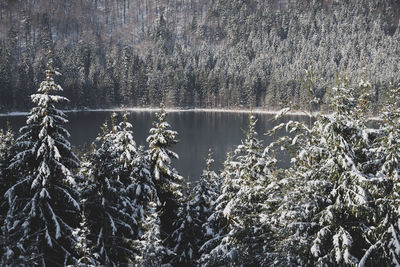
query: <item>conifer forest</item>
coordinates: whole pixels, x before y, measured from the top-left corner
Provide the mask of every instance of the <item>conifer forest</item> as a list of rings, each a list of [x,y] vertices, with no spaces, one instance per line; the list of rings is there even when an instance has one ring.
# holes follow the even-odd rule
[[[0,130],[0,266],[141,266],[145,267],[206,266],[357,266],[361,267],[400,266],[400,2],[395,0],[98,0],[0,0],[0,112],[29,111],[23,126],[17,131],[10,126]],[[222,168],[215,168],[214,147],[210,148],[201,174],[191,185],[175,166],[180,157],[175,151],[179,133],[169,124],[167,108],[184,109],[192,108],[249,110],[247,125],[240,142],[226,156]],[[68,110],[83,110],[132,107],[157,108],[144,147],[136,141],[134,124],[128,118],[128,112],[112,113],[100,128],[98,136],[86,147],[75,147],[70,141],[73,131],[68,131]],[[257,110],[274,110],[275,126],[266,132],[257,133]],[[303,120],[279,120],[298,111],[304,112]],[[264,134],[272,137],[272,142],[263,142]],[[279,158],[278,153],[286,153],[288,158]]]

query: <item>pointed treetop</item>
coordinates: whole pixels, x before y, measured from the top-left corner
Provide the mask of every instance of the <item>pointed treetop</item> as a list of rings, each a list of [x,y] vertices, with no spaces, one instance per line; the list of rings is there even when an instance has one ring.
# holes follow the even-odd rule
[[[249,115],[249,128],[247,132],[246,131],[246,135],[249,140],[257,136],[257,133],[255,131],[255,126],[257,122],[257,120],[255,116],[251,113]]]
[[[156,116],[158,120],[158,122],[164,122],[166,115],[165,106],[163,102],[161,102],[160,105],[160,111],[156,113]]]
[[[50,58],[47,64],[47,68],[45,72],[46,78],[42,83],[41,81],[40,87],[38,90],[39,93],[43,93],[47,95],[52,91],[63,91],[62,87],[60,85],[56,84],[53,77],[57,74],[58,76],[59,74],[58,72],[54,70],[53,65],[53,60]],[[66,100],[68,99],[63,99]]]
[[[206,160],[206,165],[208,173],[210,170],[211,172],[211,165],[214,161],[213,156],[213,152],[211,148],[209,148],[209,152],[207,157]]]
[[[116,112],[113,112],[111,115],[110,119],[111,121],[111,127],[113,130],[114,131],[115,131],[116,121],[117,116],[118,116]]]
[[[128,117],[129,113],[128,112],[124,112],[123,117],[123,122],[126,123],[128,122]]]

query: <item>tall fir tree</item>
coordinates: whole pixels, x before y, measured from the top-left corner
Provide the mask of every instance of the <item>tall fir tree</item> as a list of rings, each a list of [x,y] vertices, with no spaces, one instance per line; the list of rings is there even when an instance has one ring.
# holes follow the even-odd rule
[[[269,194],[268,186],[271,182],[272,178],[272,170],[275,164],[275,160],[265,154],[261,141],[257,138],[257,134],[255,130],[256,121],[253,115],[249,115],[249,129],[246,135],[246,139],[239,145],[235,151],[234,158],[225,166],[224,180],[222,186],[222,194],[218,199],[216,209],[210,217],[210,223],[217,218],[223,216],[222,224],[225,224],[223,232],[217,233],[211,240],[207,241],[203,247],[204,250],[209,242],[214,239],[216,241],[214,247],[210,252],[202,255],[201,263],[207,266],[211,266],[217,264],[234,264],[239,265],[243,264],[258,265],[267,264],[269,255],[272,250],[271,242],[272,238],[269,222],[261,220],[260,214],[268,208]]]
[[[212,165],[214,161],[212,157],[213,153],[211,149],[209,149],[209,153],[206,162],[206,169],[205,169],[197,182],[196,186],[193,187],[192,192],[193,196],[192,205],[196,212],[198,222],[201,226],[201,235],[199,238],[198,248],[205,242],[206,233],[203,227],[214,210],[216,201],[220,194],[221,186],[221,182],[218,175],[212,169]]]
[[[131,216],[134,219],[135,225],[132,225],[135,233],[134,239],[138,239],[141,235],[143,231],[141,225],[145,219],[145,212],[147,209],[148,203],[153,199],[158,198],[154,182],[151,178],[149,163],[145,157],[143,149],[141,146],[137,147],[133,137],[132,124],[128,122],[128,113],[124,113],[122,121],[118,125],[114,127],[113,131],[115,135],[113,142],[118,160],[116,172],[117,177],[124,185],[126,193],[130,200],[131,201],[124,204],[129,206],[133,212]]]
[[[146,140],[149,145],[149,149],[147,152],[147,157],[150,164],[150,169],[153,181],[156,187],[158,197],[161,203],[161,214],[160,218],[161,228],[161,238],[166,241],[168,247],[173,247],[170,236],[174,230],[173,222],[177,219],[179,209],[182,196],[181,187],[183,179],[172,166],[171,159],[178,159],[178,155],[170,149],[174,145],[178,142],[176,139],[177,132],[170,130],[170,126],[166,120],[166,114],[163,103],[161,106],[161,110],[156,113],[156,121],[153,122],[153,128],[151,128],[149,132],[150,134]]]
[[[69,101],[64,97],[53,94],[62,91],[61,87],[55,83],[54,76],[57,72],[53,69],[51,60],[49,60],[46,78],[41,84],[36,94],[31,95],[32,102],[37,105],[31,111],[25,125],[20,130],[21,135],[16,141],[15,145],[16,153],[9,167],[16,175],[14,179],[14,184],[5,194],[8,200],[9,208],[5,222],[4,230],[12,240],[7,241],[8,247],[2,261],[4,265],[27,264],[35,264],[43,266],[54,266],[76,263],[76,255],[74,247],[76,241],[72,235],[73,229],[77,223],[80,208],[77,191],[74,189],[75,183],[73,172],[79,165],[79,160],[72,151],[70,143],[67,139],[70,135],[63,126],[68,122],[64,113],[54,106],[59,103]]]
[[[110,130],[107,121],[102,128],[103,133],[96,139],[98,148],[94,148],[88,160],[89,163],[84,174],[85,182],[82,196],[85,202],[84,208],[86,212],[86,216],[90,229],[90,240],[94,245],[94,253],[97,253],[99,257],[98,261],[102,264],[110,266],[115,266],[133,263],[136,253],[132,244],[134,238],[137,234],[137,222],[133,215],[136,211],[132,204],[125,185],[118,175],[120,170],[120,159],[116,148],[114,142],[116,138],[116,134],[113,129]]]
[[[172,244],[174,244],[173,250],[174,256],[170,262],[174,266],[195,266],[195,262],[198,256],[198,240],[201,236],[201,223],[198,219],[198,211],[194,209],[192,200],[192,196],[190,192],[189,184],[185,190],[185,194],[182,205],[178,212],[177,220],[173,223],[175,228],[175,229],[171,236]]]
[[[215,201],[219,195],[220,184],[219,183],[217,174],[211,170],[211,165],[213,162],[211,148],[206,161],[207,168],[203,172],[196,186],[192,188],[187,188],[186,193],[186,200],[178,215],[178,221],[174,222],[177,228],[172,234],[172,238],[175,245],[174,250],[175,255],[172,261],[173,264],[177,266],[195,266],[200,256],[199,252],[200,248],[206,240],[206,234],[204,233],[203,226],[207,221],[213,210]]]
[[[4,232],[3,225],[8,209],[8,205],[7,201],[4,197],[4,193],[12,186],[12,179],[11,174],[7,168],[9,165],[12,157],[13,152],[12,148],[15,142],[14,138],[14,134],[9,125],[7,131],[0,130],[0,187],[1,185],[0,194],[1,198],[0,199],[0,230],[1,228],[0,235],[0,243],[4,245],[2,245],[0,251],[2,256],[4,252],[3,250],[5,246],[5,236],[3,236]]]
[[[144,224],[145,233],[141,238],[136,244],[137,249],[142,253],[136,257],[136,261],[139,266],[147,267],[158,266],[163,266],[162,262],[164,258],[165,258],[172,254],[172,252],[164,246],[161,237],[161,233],[160,218],[156,201],[155,199],[149,203],[149,209]]]
[[[370,150],[374,153],[374,162],[378,162],[375,180],[378,182],[371,189],[374,199],[376,214],[373,219],[375,226],[369,233],[370,244],[364,255],[360,261],[360,266],[400,266],[400,224],[399,226],[400,212],[399,208],[400,200],[400,182],[399,178],[400,170],[400,129],[399,125],[400,113],[400,86],[395,86],[391,85],[388,89],[389,97],[389,102],[385,105],[381,116],[383,122],[380,126],[377,137]]]
[[[199,264],[203,266],[212,266],[219,263],[220,260],[226,260],[226,250],[223,246],[226,242],[226,236],[229,230],[228,225],[228,221],[224,214],[224,210],[228,202],[232,199],[239,189],[238,181],[234,175],[235,167],[233,163],[233,157],[232,152],[228,152],[224,165],[223,171],[221,172],[220,176],[222,180],[221,185],[220,193],[218,197],[215,201],[214,208],[203,227],[203,231],[205,234],[205,241],[200,248],[199,252],[200,252]]]

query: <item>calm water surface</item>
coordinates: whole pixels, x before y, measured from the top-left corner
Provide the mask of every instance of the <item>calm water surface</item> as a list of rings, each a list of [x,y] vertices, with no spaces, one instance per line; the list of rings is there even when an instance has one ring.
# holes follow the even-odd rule
[[[175,161],[174,165],[179,172],[190,181],[197,180],[205,166],[205,159],[208,153],[209,148],[213,148],[215,161],[214,169],[219,170],[225,158],[228,151],[234,150],[237,145],[245,138],[244,132],[248,127],[248,114],[244,113],[210,112],[204,112],[185,111],[181,112],[172,112],[168,113],[167,120],[171,125],[173,130],[177,130],[179,143],[172,149],[179,154],[180,159]],[[70,132],[71,136],[70,140],[73,145],[79,147],[86,143],[89,144],[96,138],[105,119],[110,117],[111,112],[97,112],[90,111],[86,112],[76,112],[66,113],[70,122],[66,127]],[[145,111],[137,111],[129,113],[129,120],[133,125],[134,137],[137,144],[146,146],[145,140],[151,127],[155,112]],[[265,114],[255,114],[258,121],[256,130],[266,146],[271,142],[272,138],[263,134],[283,121],[304,119],[304,117],[298,116],[288,116],[278,121],[272,121],[273,115]],[[25,124],[26,116],[10,116],[6,117],[0,117],[0,128],[6,128],[8,120],[11,124],[12,128],[16,131]],[[288,166],[287,158],[284,157],[279,166]]]

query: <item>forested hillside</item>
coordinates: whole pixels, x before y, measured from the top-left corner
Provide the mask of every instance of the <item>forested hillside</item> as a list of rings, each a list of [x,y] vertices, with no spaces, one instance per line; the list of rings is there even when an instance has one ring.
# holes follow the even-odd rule
[[[72,101],[64,107],[73,108],[97,108],[119,106],[157,106],[162,98],[167,106],[186,107],[252,107],[276,108],[291,102],[304,109],[303,70],[312,61],[318,78],[322,78],[315,83],[316,95],[322,99],[322,105],[329,103],[332,96],[331,87],[335,82],[338,73],[344,73],[353,81],[362,74],[370,78],[374,91],[373,103],[375,108],[386,98],[384,89],[390,81],[395,82],[399,81],[399,2],[394,0],[386,1],[371,0],[351,1],[241,0],[173,0],[166,1],[134,0],[84,0],[78,1],[50,0],[5,0],[0,2],[0,111],[25,110],[31,105],[28,96],[40,85],[46,64],[48,51],[52,51],[55,66],[63,75],[61,82],[65,90],[64,94]]]

